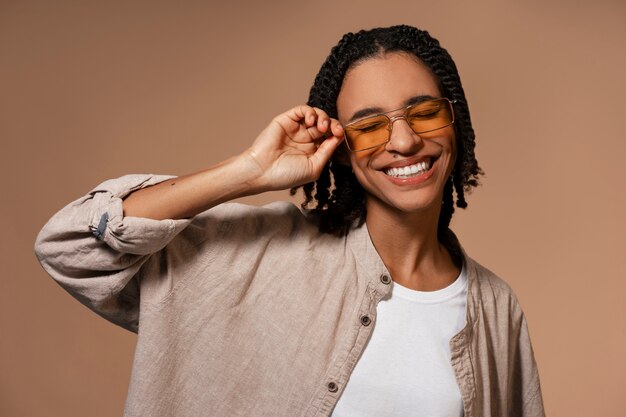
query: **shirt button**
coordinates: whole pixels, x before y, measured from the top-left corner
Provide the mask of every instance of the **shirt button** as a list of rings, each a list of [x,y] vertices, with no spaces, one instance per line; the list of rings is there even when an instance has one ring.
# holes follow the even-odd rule
[[[338,387],[336,383],[334,382],[329,382],[327,385],[329,391],[332,392],[336,392],[338,391]]]
[[[386,285],[390,284],[391,282],[391,278],[386,274],[382,274],[380,277],[381,282]]]
[[[371,320],[369,316],[365,315],[362,315],[360,319],[362,325],[364,326],[368,326],[371,324]]]

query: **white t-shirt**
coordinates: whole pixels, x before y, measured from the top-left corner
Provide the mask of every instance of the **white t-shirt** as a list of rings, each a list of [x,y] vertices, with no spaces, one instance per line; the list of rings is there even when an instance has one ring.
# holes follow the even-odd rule
[[[450,362],[451,358],[449,340],[464,327],[466,318],[467,288],[467,279],[464,266],[458,278],[449,286],[440,290],[429,292],[416,291],[402,286],[394,282],[389,296],[381,300],[377,307],[377,317],[371,338],[361,356],[333,412],[331,417],[416,417],[459,417],[464,415],[460,391]]]

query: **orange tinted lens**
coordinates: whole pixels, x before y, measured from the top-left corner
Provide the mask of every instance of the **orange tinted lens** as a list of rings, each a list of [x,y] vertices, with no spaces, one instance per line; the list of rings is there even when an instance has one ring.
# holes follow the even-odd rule
[[[450,104],[447,100],[442,99],[440,100],[432,100],[417,104],[408,110],[407,118],[414,132],[418,133],[422,133],[443,128],[451,124],[453,120]]]
[[[389,120],[386,116],[377,116],[359,121],[345,128],[347,144],[352,151],[364,150],[370,148],[383,144],[388,140],[389,134],[388,128]]]

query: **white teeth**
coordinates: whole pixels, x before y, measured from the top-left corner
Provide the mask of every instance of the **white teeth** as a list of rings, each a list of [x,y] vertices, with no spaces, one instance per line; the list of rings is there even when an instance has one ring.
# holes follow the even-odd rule
[[[430,161],[426,160],[413,165],[403,167],[386,169],[385,172],[388,175],[394,177],[410,177],[422,174],[427,171],[430,167]]]

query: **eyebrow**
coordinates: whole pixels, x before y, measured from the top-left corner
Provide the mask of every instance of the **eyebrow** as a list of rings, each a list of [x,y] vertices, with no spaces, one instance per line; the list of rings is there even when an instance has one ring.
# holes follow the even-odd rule
[[[377,107],[368,107],[356,111],[348,121],[347,124],[351,123],[356,120],[368,116],[373,115],[377,115],[385,112],[383,108]],[[405,101],[402,108],[422,102],[428,100],[434,99],[435,97],[428,95],[420,95],[409,98]]]

